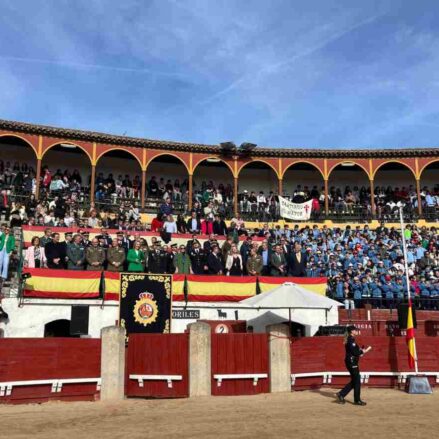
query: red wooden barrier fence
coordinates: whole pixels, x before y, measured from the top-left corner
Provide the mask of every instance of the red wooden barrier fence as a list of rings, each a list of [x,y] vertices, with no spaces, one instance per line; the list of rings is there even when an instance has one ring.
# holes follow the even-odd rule
[[[187,397],[189,393],[188,364],[188,334],[131,334],[129,339],[126,368],[127,377],[126,384],[126,396],[167,398],[174,397]]]
[[[44,402],[52,399],[75,400],[92,400],[97,398],[99,394],[96,382],[63,383],[62,380],[73,379],[79,380],[84,379],[100,378],[100,367],[101,343],[100,339],[45,338],[32,339],[28,338],[5,338],[0,340],[0,394],[0,402],[16,403],[21,402]],[[43,381],[53,380],[53,383],[44,384],[10,385],[9,392],[5,383],[31,381]]]
[[[369,311],[363,308],[349,311],[339,307],[339,321],[363,320],[367,320],[370,315],[370,320],[392,320],[390,321],[398,320],[398,314],[397,309],[372,309]],[[435,321],[439,322],[439,312],[434,310],[416,310],[417,321],[428,320]]]
[[[314,337],[293,340],[291,347],[291,365],[293,374],[319,372],[342,372],[346,371],[344,364],[344,346],[342,337]],[[359,345],[371,345],[374,349],[360,360],[360,371],[365,372],[414,372],[408,366],[406,341],[404,337],[361,336],[356,339]],[[419,371],[434,372],[439,371],[439,339],[427,337],[417,337],[416,342],[419,360]],[[297,378],[294,389],[303,389],[322,386],[322,377],[309,377],[307,378]],[[373,386],[392,386],[397,384],[397,378],[376,376],[371,375],[367,384]],[[333,376],[331,384],[336,387],[346,383],[349,378]],[[435,385],[435,379],[431,377],[431,383]]]
[[[406,331],[399,328],[398,320],[366,320],[354,319],[352,320],[341,320],[340,325],[347,325],[354,324],[358,329],[361,336],[406,336]],[[439,335],[439,321],[435,320],[417,320],[416,337],[435,337]]]
[[[211,359],[212,365],[212,395],[245,395],[261,393],[267,393],[269,390],[269,384],[268,375],[269,371],[268,352],[268,334],[260,334],[232,333],[234,334],[212,334],[211,338],[212,355]],[[256,384],[253,377],[222,379],[214,377],[225,375],[255,375],[255,374],[267,376],[258,378]]]

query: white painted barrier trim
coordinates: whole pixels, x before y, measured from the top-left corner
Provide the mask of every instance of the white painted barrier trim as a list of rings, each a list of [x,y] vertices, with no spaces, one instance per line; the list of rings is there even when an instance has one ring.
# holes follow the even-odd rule
[[[129,375],[130,380],[131,379],[138,380],[139,387],[144,387],[144,380],[163,380],[167,381],[168,387],[168,388],[172,388],[173,386],[172,382],[175,381],[180,381],[183,379],[182,375]]]
[[[54,393],[60,393],[62,390],[63,384],[88,383],[96,383],[96,390],[99,391],[101,386],[101,378],[75,378],[73,379],[60,379],[38,380],[18,381],[4,382],[0,382],[0,397],[5,396],[10,396],[12,392],[13,387],[27,386],[42,385],[52,385],[51,392]]]
[[[264,378],[268,378],[268,374],[262,373],[258,374],[215,374],[213,378],[217,380],[217,387],[221,387],[222,382],[223,380],[234,379],[253,379],[253,385],[256,386],[258,382],[259,379]]]
[[[303,373],[291,374],[291,385],[294,386],[297,378],[322,377],[322,384],[330,384],[332,381],[332,377],[337,376],[349,376],[349,372],[317,372]],[[398,378],[398,383],[401,384],[406,382],[408,376],[414,375],[414,372],[360,372],[361,382],[364,383],[368,383],[370,377],[377,376],[382,376],[386,377],[393,376]],[[439,383],[439,372],[419,372],[419,375],[432,376],[436,378],[436,383]]]

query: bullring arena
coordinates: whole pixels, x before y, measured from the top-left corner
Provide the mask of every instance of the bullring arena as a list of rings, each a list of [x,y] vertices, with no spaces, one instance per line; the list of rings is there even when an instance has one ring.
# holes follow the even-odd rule
[[[428,437],[437,426],[439,368],[439,253],[437,223],[439,218],[438,149],[370,150],[278,150],[247,144],[202,145],[132,138],[2,120],[0,124],[1,239],[0,378],[1,428],[10,437],[141,437],[157,433],[165,437],[284,437],[299,434],[303,437]],[[343,333],[350,324],[358,327],[357,345],[373,347],[360,361],[363,407],[354,405],[350,394],[345,405],[337,404],[335,394],[350,379],[344,363]],[[416,314],[417,371],[409,364],[406,337],[408,291]],[[434,394],[411,395],[405,391],[414,374],[426,377]],[[286,216],[281,197],[290,210]]]

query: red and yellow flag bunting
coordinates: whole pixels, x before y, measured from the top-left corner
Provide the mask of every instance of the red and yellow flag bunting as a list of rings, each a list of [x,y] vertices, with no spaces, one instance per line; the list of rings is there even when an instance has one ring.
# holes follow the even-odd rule
[[[408,360],[410,369],[415,367],[415,360],[416,356],[415,349],[415,331],[413,319],[412,304],[410,299],[409,302],[407,317],[407,321],[406,340],[408,348]]]
[[[24,289],[24,297],[43,298],[77,299],[86,298],[98,298],[101,275],[101,271],[81,271],[65,270],[43,269],[32,269],[28,268],[23,271],[32,275],[30,278],[26,279]]]

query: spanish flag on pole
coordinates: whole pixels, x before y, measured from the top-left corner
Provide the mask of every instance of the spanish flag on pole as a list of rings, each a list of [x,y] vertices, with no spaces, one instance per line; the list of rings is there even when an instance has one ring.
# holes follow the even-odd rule
[[[407,319],[407,323],[406,340],[408,348],[408,359],[410,368],[415,368],[415,360],[416,356],[415,347],[415,332],[413,320],[412,305],[411,299],[409,299],[408,308]]]

